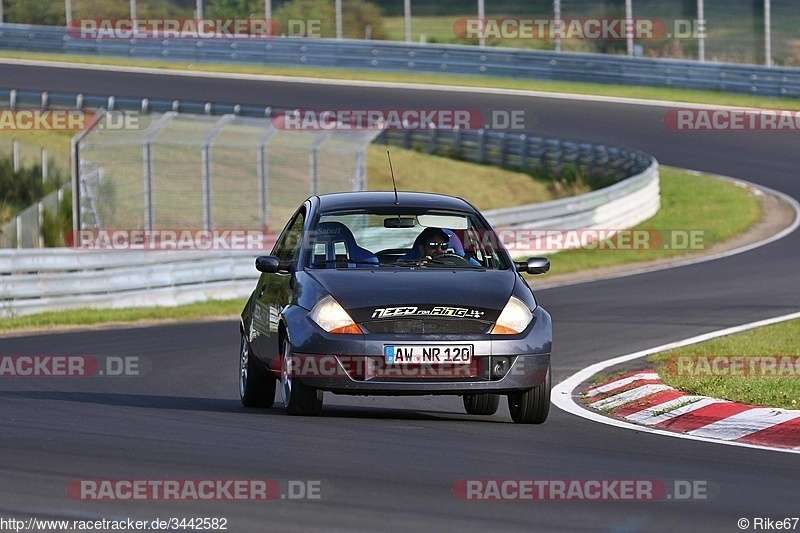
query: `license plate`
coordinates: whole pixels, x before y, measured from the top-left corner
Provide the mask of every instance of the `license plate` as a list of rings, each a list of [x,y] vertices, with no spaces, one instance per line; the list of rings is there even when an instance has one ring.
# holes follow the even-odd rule
[[[473,353],[473,345],[384,345],[384,351],[386,364],[426,364],[449,363],[468,364],[471,362]]]

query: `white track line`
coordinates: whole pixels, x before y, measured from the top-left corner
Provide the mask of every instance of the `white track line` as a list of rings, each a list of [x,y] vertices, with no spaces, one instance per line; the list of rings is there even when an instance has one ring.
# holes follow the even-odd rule
[[[640,373],[624,378],[587,390],[586,395],[590,397],[617,389],[628,385],[636,381],[645,380],[659,380],[660,378],[657,373]]]
[[[627,420],[649,426],[653,426],[676,417],[716,403],[730,403],[725,401],[701,396],[687,395],[655,406],[649,407],[643,410],[624,417]]]
[[[637,352],[594,364],[578,372],[555,386],[552,392],[552,403],[562,410],[577,416],[590,420],[625,429],[677,438],[750,448],[800,454],[800,447],[793,449],[770,447],[738,442],[714,439],[702,436],[656,429],[605,416],[599,412],[588,410],[577,403],[573,396],[579,386],[596,374],[610,367],[660,352],[699,343],[708,340],[760,327],[800,318],[800,312],[790,314],[711,332]]]
[[[668,390],[673,388],[665,384],[647,384],[597,401],[590,404],[591,407],[599,410],[606,409],[610,409],[627,404],[662,391]]]
[[[788,411],[775,408],[755,408],[725,418],[689,432],[688,434],[726,440],[735,440],[751,434],[800,417],[800,411]]]
[[[0,58],[0,64],[49,67],[191,77],[216,78],[293,83],[304,83],[317,85],[391,88],[432,91],[495,94],[581,101],[586,101],[675,108],[714,109],[754,109],[740,106],[721,106],[717,105],[578,94],[477,87],[327,79],[266,75],[202,72],[188,72],[164,69],[102,65],[34,60]],[[555,387],[553,403],[562,409],[577,415],[622,427],[689,439],[710,441],[702,437],[656,430],[608,418],[579,407],[571,398],[572,389],[581,383],[583,378],[565,392],[565,387],[575,379],[594,367],[599,367],[594,373],[614,364],[644,356],[673,347],[682,346],[733,333],[736,328],[729,328],[676,343],[599,363],[581,371]],[[571,282],[544,287],[538,290],[555,287],[623,277],[704,262],[743,253],[778,240],[795,231],[800,225],[800,202],[785,194],[762,186],[755,186],[783,198],[795,209],[795,219],[790,227],[767,239],[733,250],[711,256],[634,271],[593,280]],[[768,324],[790,319],[785,317],[780,317],[771,321],[763,321],[738,327],[740,331]],[[752,448],[765,448],[760,446],[724,441],[711,441]],[[792,450],[773,448],[766,448],[778,451],[800,453],[800,448]],[[799,314],[786,316],[793,318],[800,316]],[[566,395],[568,399],[561,398],[559,394]]]
[[[742,180],[725,176],[703,173],[710,176],[734,182],[738,184],[754,188],[764,194],[770,194],[778,197],[787,203],[793,209],[795,216],[791,225],[777,233],[765,239],[730,250],[719,253],[656,266],[633,270],[605,276],[594,278],[549,284],[544,283],[540,286],[534,286],[535,291],[541,291],[554,288],[621,278],[669,269],[682,267],[724,258],[744,253],[769,244],[785,237],[792,233],[800,227],[800,202],[788,194],[763,186]]]

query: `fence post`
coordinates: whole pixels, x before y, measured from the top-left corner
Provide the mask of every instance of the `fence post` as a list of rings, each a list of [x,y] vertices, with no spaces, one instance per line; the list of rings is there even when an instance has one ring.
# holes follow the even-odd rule
[[[319,159],[318,149],[319,145],[327,138],[328,133],[322,133],[312,142],[309,153],[310,175],[310,194],[315,195],[319,194],[319,171],[318,164],[319,166],[318,157]]]
[[[202,182],[203,204],[203,227],[206,231],[211,229],[211,179],[210,156],[210,146],[208,143],[204,143],[201,153],[202,165]]]
[[[44,248],[43,231],[43,214],[44,210],[43,202],[39,201],[37,205],[38,207],[38,226],[37,230],[38,240],[38,248]]]
[[[47,152],[46,148],[41,148],[41,158],[42,180],[43,184],[47,182],[48,174],[48,165]]]
[[[15,220],[16,222],[16,249],[21,249],[22,248],[21,244],[22,240],[22,220],[20,216],[17,216]]]
[[[310,188],[310,195],[317,195],[319,186],[318,159],[318,150],[316,142],[310,149],[309,154]]]
[[[152,192],[153,179],[152,144],[149,140],[143,144],[143,172],[144,206],[144,230],[149,231],[153,230],[154,221],[153,198],[153,190]]]
[[[264,143],[260,143],[258,151],[258,167],[259,197],[259,201],[260,219],[262,228],[266,226],[267,216],[268,197],[267,180],[267,158],[266,149]]]
[[[203,195],[203,222],[205,230],[212,230],[212,191],[211,158],[211,145],[213,140],[226,125],[233,120],[234,116],[227,113],[216,121],[206,135],[203,141],[202,156],[202,173]]]
[[[352,190],[355,191],[361,191],[366,190],[366,163],[365,152],[363,149],[359,149],[356,153],[356,157],[355,172]]]
[[[20,164],[19,157],[19,143],[17,139],[12,139],[12,150],[13,168],[14,172],[18,172]]]

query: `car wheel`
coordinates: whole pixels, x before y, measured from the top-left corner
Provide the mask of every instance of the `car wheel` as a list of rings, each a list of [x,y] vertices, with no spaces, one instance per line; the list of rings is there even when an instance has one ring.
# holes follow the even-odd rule
[[[285,409],[289,415],[310,416],[317,416],[321,411],[323,403],[323,392],[314,388],[303,384],[301,380],[293,378],[291,366],[291,345],[288,338],[284,338],[281,343],[281,392]]]
[[[468,394],[463,396],[463,402],[466,413],[474,415],[494,415],[498,409],[500,398],[500,394],[483,393],[485,394]]]
[[[512,418],[515,423],[524,424],[541,424],[547,419],[550,405],[551,376],[550,367],[548,366],[544,383],[532,389],[526,391],[509,394],[508,399],[509,410]]]
[[[251,352],[250,344],[243,332],[241,338],[239,384],[240,398],[243,405],[247,407],[271,407],[274,402],[276,387],[276,377],[260,368]]]

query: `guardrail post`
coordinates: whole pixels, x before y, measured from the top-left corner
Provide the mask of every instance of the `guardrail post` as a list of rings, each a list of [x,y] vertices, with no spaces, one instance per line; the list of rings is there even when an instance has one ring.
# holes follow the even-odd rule
[[[528,149],[528,145],[527,136],[523,133],[518,136],[519,147],[520,161],[519,168],[522,172],[526,171],[527,165]]]
[[[403,148],[407,149],[411,149],[411,131],[407,129],[403,129]]]
[[[16,109],[17,99],[17,91],[15,90],[11,90],[9,94],[9,107],[12,111]]]
[[[428,153],[432,154],[436,152],[436,148],[438,137],[438,129],[432,129],[429,131],[428,148]]]
[[[499,145],[498,150],[499,168],[506,168],[506,162],[507,142],[506,135],[503,131],[499,135]]]
[[[456,157],[460,157],[461,148],[462,144],[462,132],[460,129],[456,129],[454,133],[453,140],[453,152]]]
[[[482,128],[478,130],[478,144],[477,163],[482,165],[485,161],[485,150],[486,134],[485,130]]]

